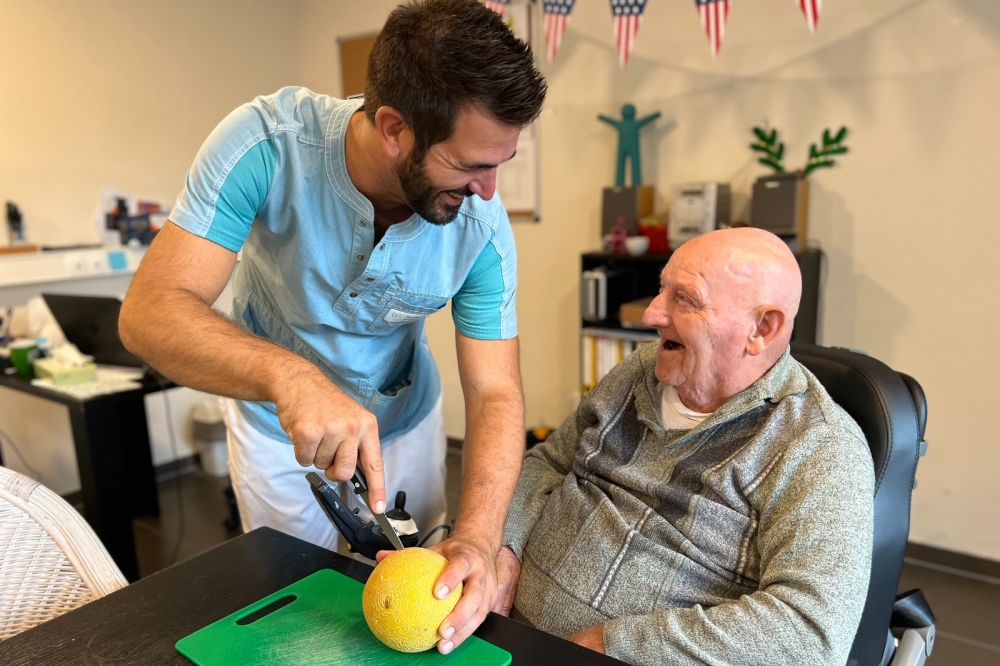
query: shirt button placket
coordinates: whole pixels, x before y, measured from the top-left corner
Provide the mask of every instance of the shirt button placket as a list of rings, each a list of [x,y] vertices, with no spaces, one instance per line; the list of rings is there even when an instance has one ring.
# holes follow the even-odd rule
[[[368,242],[366,238],[367,234],[360,231],[355,234],[354,241],[355,249],[358,249]],[[366,229],[369,223],[364,219],[357,219],[357,224],[359,228]],[[354,291],[348,293],[348,296],[352,299],[358,298],[359,293]],[[358,261],[364,261],[364,255],[360,253],[354,255]]]

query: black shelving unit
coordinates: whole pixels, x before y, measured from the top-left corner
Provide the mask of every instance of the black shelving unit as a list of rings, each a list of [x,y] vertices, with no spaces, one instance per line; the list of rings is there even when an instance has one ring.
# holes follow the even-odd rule
[[[617,314],[620,304],[657,295],[659,288],[659,275],[671,254],[649,254],[637,257],[604,253],[587,253],[582,255],[581,270],[586,271],[602,267],[616,277],[608,280],[607,317],[599,321],[581,321],[581,328],[596,328],[617,329],[622,328]],[[803,293],[799,311],[796,317],[792,341],[813,344],[817,343],[822,257],[822,251],[817,248],[810,248],[796,255],[803,278]]]

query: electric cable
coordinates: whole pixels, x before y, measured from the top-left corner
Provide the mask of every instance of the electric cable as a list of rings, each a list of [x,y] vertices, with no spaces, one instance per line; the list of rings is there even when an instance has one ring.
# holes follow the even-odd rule
[[[44,476],[36,469],[29,464],[19,448],[12,438],[7,433],[0,429],[0,440],[5,441],[11,448],[23,466],[35,480],[42,484]]]
[[[182,480],[183,474],[178,473],[176,477],[176,493],[178,513],[178,531],[171,557],[169,562],[169,566],[174,565],[177,561],[182,543],[184,538],[186,527],[185,515],[182,490]],[[171,449],[171,453],[175,461],[179,459],[178,451],[174,429],[168,392],[165,387],[161,392],[163,396],[166,409],[166,418]],[[161,382],[161,387],[165,386]]]
[[[147,374],[155,380],[159,386],[164,400],[166,421],[172,457],[175,462],[179,460],[179,456],[167,386],[163,376],[148,364],[145,368]],[[176,494],[178,514],[178,531],[168,566],[174,565],[177,561],[186,530],[186,524],[183,500],[182,474],[178,473],[176,477]]]
[[[447,530],[447,534],[445,538],[447,539],[450,535],[453,529],[451,525],[447,524],[441,524],[434,528],[424,536],[424,538],[418,543],[418,547],[423,547],[434,534],[442,529]]]

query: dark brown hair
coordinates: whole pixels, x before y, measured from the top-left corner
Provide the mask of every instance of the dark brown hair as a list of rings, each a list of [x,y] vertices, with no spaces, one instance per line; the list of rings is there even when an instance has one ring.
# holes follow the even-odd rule
[[[373,46],[369,59],[365,92],[366,115],[373,124],[376,111],[384,105],[398,110],[414,132],[416,156],[421,160],[427,149],[451,136],[460,111],[468,107],[480,107],[502,124],[522,128],[538,117],[547,89],[544,79],[536,68],[528,46],[516,38],[498,15],[477,0],[420,0],[396,8],[389,16]]]

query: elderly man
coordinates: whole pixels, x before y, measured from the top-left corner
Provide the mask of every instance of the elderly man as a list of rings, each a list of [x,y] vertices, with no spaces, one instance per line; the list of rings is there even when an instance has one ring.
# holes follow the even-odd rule
[[[813,376],[789,355],[788,346],[802,283],[794,256],[779,238],[754,228],[709,232],[677,249],[661,275],[661,292],[645,312],[645,322],[659,332],[660,343],[646,345],[627,358],[584,398],[579,408],[547,441],[526,454],[501,549],[501,611],[513,609],[537,627],[633,664],[844,665],[859,623],[869,580],[873,522],[873,464],[862,432]]]

